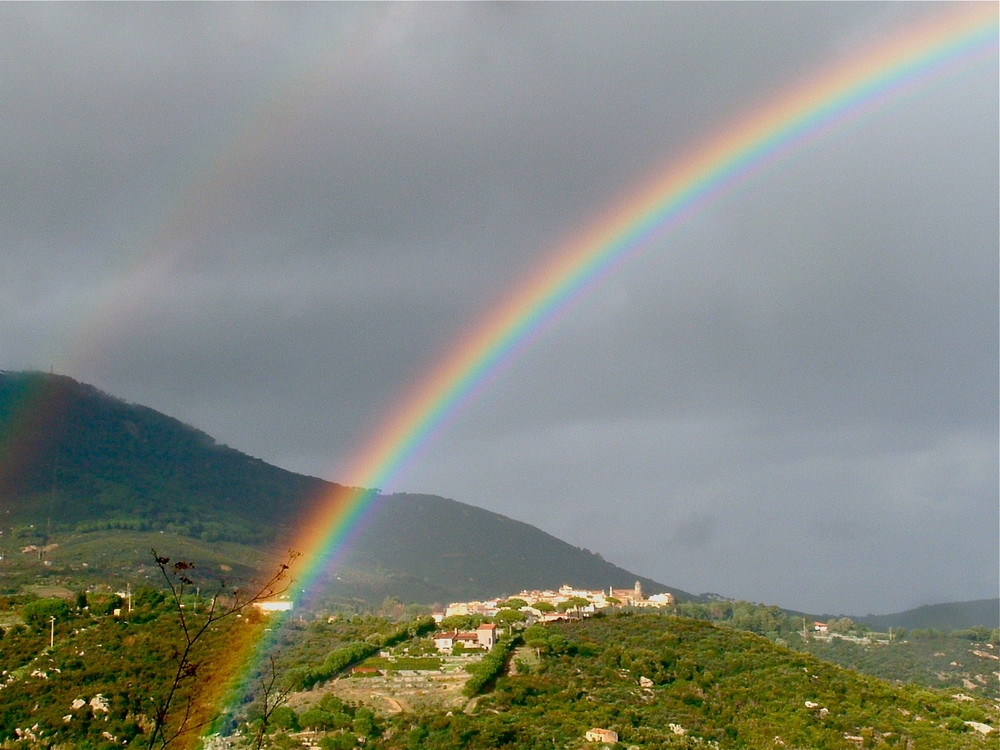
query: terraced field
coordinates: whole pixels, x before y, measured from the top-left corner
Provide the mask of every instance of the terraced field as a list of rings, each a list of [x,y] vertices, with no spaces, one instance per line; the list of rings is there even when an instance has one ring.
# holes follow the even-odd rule
[[[318,703],[325,694],[332,693],[343,701],[365,706],[382,715],[436,711],[462,710],[469,703],[468,699],[461,693],[469,675],[465,667],[480,660],[483,656],[466,654],[461,656],[442,655],[439,669],[418,670],[406,669],[386,669],[377,674],[357,674],[338,678],[310,691],[294,693],[287,704],[298,712]]]

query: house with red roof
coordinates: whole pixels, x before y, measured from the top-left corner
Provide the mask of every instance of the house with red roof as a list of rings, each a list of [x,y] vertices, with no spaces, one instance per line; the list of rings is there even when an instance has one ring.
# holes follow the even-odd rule
[[[435,634],[433,638],[434,645],[439,651],[446,652],[451,651],[455,645],[460,644],[467,648],[479,648],[489,651],[497,641],[496,626],[491,623],[484,623],[478,627],[476,631],[469,631],[463,632],[455,630],[447,631]]]

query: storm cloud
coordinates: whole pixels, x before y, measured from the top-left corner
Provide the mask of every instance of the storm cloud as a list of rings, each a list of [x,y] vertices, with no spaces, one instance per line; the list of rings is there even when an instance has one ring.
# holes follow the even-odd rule
[[[567,241],[713,134],[760,110],[805,76],[955,6],[893,3],[311,4],[16,4],[0,6],[4,126],[0,131],[4,272],[0,277],[2,369],[53,369],[182,419],[234,447],[283,467],[334,480],[391,406],[474,323]],[[439,494],[514,517],[668,585],[810,610],[859,614],[998,595],[998,98],[996,54],[901,96],[749,180],[605,280],[545,333],[444,429],[389,490]]]

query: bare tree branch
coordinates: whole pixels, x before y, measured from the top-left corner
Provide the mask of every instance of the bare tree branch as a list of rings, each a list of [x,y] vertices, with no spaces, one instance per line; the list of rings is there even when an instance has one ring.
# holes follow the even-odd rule
[[[187,696],[183,710],[174,718],[174,705],[181,690],[187,683],[195,679],[202,664],[195,657],[196,648],[219,621],[242,612],[257,602],[286,591],[291,582],[286,577],[291,563],[300,553],[289,552],[286,562],[281,563],[276,572],[261,585],[247,593],[237,589],[227,594],[227,583],[222,579],[211,597],[208,610],[200,618],[187,615],[183,598],[195,584],[189,573],[194,567],[193,563],[182,561],[171,563],[169,558],[160,556],[154,548],[152,554],[170,593],[174,608],[177,613],[181,634],[181,642],[173,655],[177,666],[165,695],[154,711],[154,725],[148,737],[147,747],[161,749],[168,748],[181,737],[210,723],[214,718],[192,723],[195,707],[194,696]],[[265,707],[274,690],[275,674],[272,660],[272,675],[267,687]],[[266,712],[267,719],[280,702]],[[171,732],[167,731],[168,724],[172,726]]]

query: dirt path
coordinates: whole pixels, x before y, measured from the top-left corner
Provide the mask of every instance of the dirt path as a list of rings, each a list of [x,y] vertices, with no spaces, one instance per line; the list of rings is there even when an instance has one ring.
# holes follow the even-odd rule
[[[402,704],[394,698],[386,694],[378,694],[380,698],[386,701],[390,705],[390,709],[389,713],[401,713],[405,710]]]

